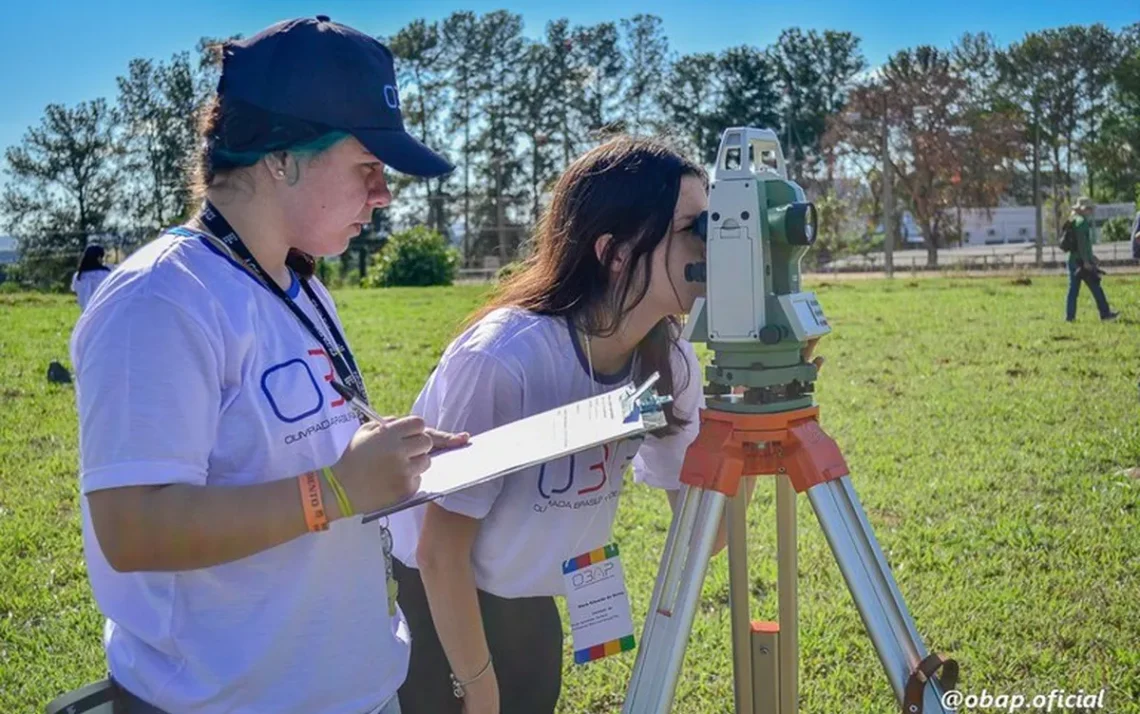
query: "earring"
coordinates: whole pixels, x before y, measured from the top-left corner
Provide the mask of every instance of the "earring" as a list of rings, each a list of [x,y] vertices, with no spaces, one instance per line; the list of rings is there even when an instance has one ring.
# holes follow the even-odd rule
[[[279,168],[275,171],[275,175],[279,178],[283,178],[285,177],[285,173],[284,169],[280,168]]]

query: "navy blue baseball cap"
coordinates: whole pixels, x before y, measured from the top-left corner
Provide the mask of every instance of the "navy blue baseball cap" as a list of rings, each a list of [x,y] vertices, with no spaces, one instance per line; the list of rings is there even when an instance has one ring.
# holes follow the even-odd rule
[[[249,38],[227,43],[223,57],[223,71],[217,90],[223,101],[239,100],[268,112],[288,116],[350,133],[379,160],[401,173],[429,178],[450,173],[455,166],[408,133],[404,128],[392,52],[373,37],[319,15],[314,18],[293,19],[277,23]]]

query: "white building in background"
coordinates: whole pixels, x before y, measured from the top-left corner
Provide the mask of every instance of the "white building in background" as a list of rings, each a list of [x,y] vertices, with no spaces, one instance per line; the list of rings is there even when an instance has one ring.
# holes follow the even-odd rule
[[[986,211],[979,209],[962,209],[961,214],[964,245],[988,245],[1010,243],[1032,243],[1036,241],[1036,209],[1032,206],[1003,206]],[[1092,222],[1098,226],[1108,219],[1123,215],[1131,220],[1136,214],[1136,207],[1130,203],[1097,205]],[[1042,210],[1044,241],[1047,245],[1057,238],[1051,234],[1052,212],[1050,208],[1044,206]]]
[[[1005,206],[992,209],[988,212],[980,209],[965,209],[961,210],[962,232],[963,245],[978,245],[1034,242],[1036,238],[1036,229],[1035,206]]]

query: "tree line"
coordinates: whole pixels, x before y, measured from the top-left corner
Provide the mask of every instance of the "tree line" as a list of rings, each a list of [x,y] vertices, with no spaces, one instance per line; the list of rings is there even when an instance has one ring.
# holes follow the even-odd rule
[[[965,35],[948,48],[922,46],[900,50],[872,71],[857,36],[847,31],[785,29],[769,47],[739,46],[682,56],[672,49],[659,17],[646,14],[588,26],[552,20],[534,40],[522,35],[522,16],[503,10],[488,13],[456,12],[439,21],[417,20],[383,38],[396,55],[402,107],[409,132],[449,155],[458,169],[448,177],[426,181],[391,175],[398,200],[392,212],[376,219],[376,231],[422,223],[448,236],[460,236],[464,257],[495,255],[505,262],[515,257],[540,211],[551,181],[582,151],[615,132],[662,135],[697,159],[712,162],[723,127],[749,125],[777,131],[792,175],[820,206],[823,247],[831,251],[875,233],[883,217],[882,191],[889,180],[898,213],[907,209],[921,228],[932,263],[959,231],[953,208],[993,207],[1002,201],[1030,204],[1044,195],[1056,225],[1073,190],[1083,189],[1100,201],[1134,200],[1140,177],[1140,22],[1116,31],[1099,24],[1039,31],[1001,48],[985,33]],[[39,126],[29,128],[21,144],[6,150],[6,185],[0,203],[7,230],[21,238],[25,250],[77,251],[88,236],[113,231],[150,235],[192,212],[189,184],[198,111],[217,83],[218,42],[204,37],[195,48],[162,61],[135,58],[118,78],[118,97],[47,107]]]
[[[1140,167],[1136,153],[1140,146],[1140,22],[1114,33],[1103,25],[1071,26],[1031,33],[1002,49],[986,34],[966,34],[950,48],[919,47],[896,52],[873,79],[853,89],[843,112],[831,118],[825,152],[860,159],[876,200],[883,187],[882,166],[887,165],[890,185],[922,229],[931,265],[936,262],[938,247],[957,235],[960,227],[952,209],[993,207],[1004,201],[1021,205],[1048,204],[1051,209],[1051,226],[1038,225],[1038,260],[1044,236],[1057,232],[1074,191],[1086,192],[1100,203],[1140,201]],[[870,213],[878,219],[878,200]]]

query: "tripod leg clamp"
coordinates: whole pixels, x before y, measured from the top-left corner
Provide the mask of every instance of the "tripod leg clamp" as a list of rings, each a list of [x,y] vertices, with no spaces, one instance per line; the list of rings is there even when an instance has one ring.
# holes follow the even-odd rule
[[[955,660],[945,658],[937,654],[931,654],[924,659],[909,677],[906,686],[902,709],[903,714],[922,714],[924,693],[925,687],[939,669],[944,669],[939,681],[945,690],[951,690],[956,687],[959,673],[959,666]]]

